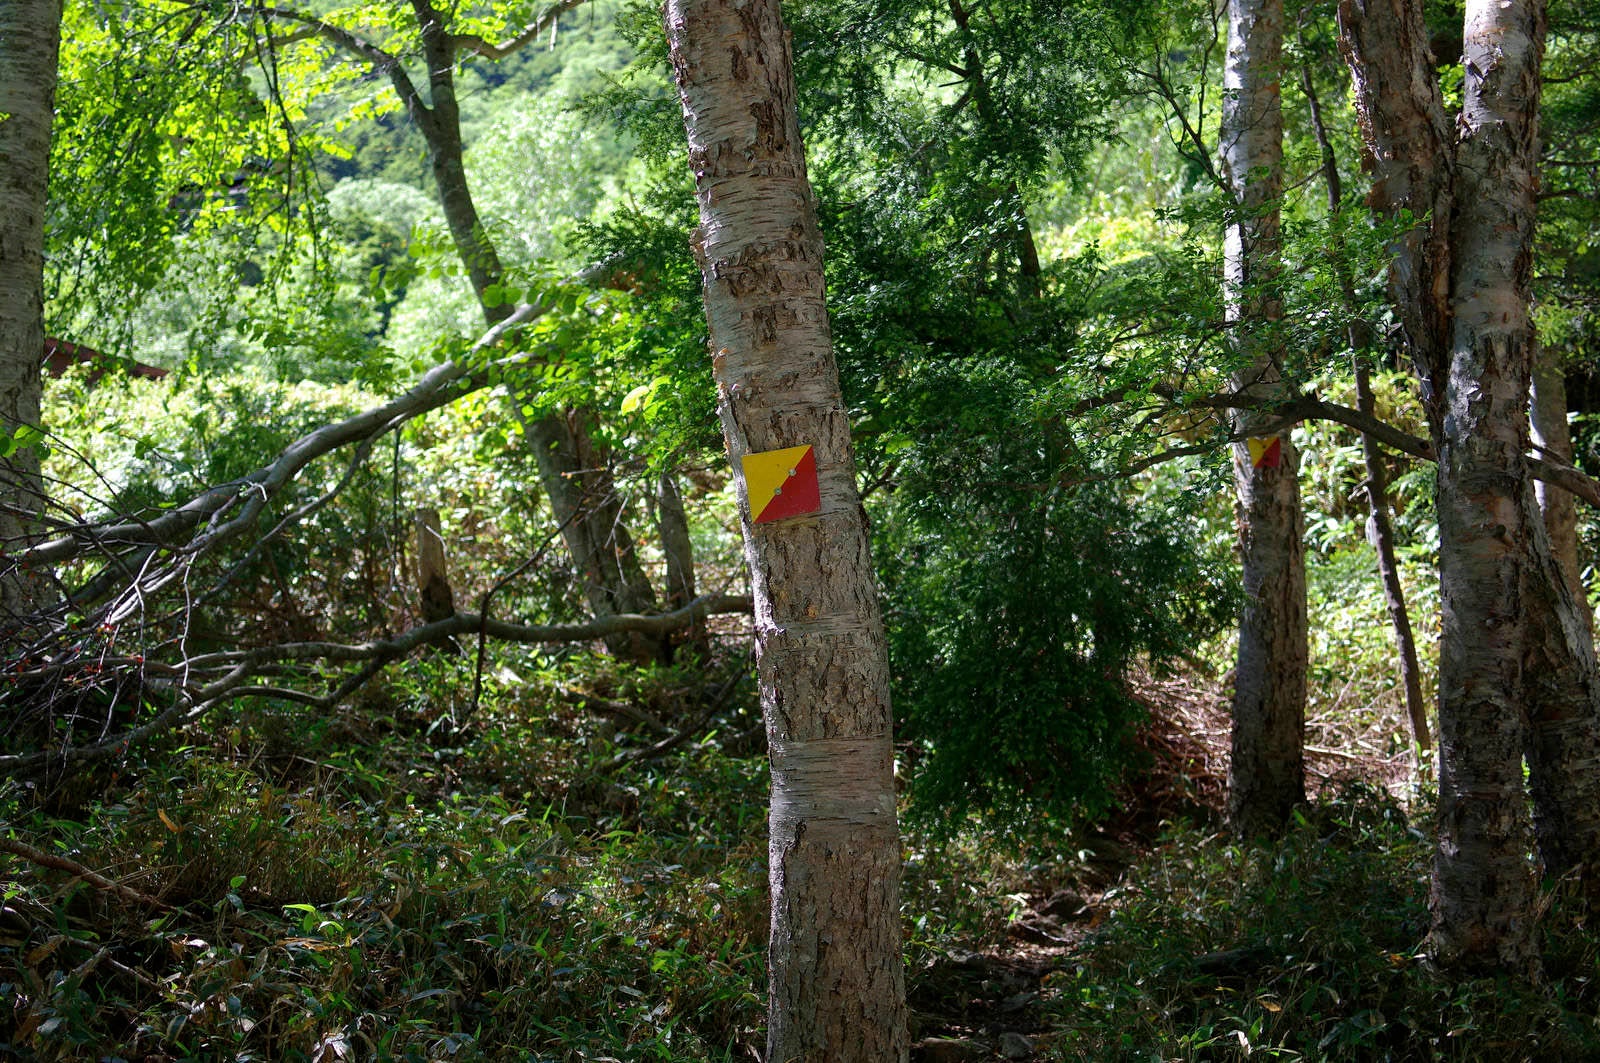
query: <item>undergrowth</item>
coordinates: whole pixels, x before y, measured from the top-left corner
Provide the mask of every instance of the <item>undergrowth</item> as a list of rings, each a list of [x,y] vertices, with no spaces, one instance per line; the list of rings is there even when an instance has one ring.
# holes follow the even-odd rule
[[[68,875],[0,854],[0,1057],[27,1060],[356,1060],[711,1061],[759,1058],[764,1032],[766,904],[765,759],[746,744],[750,691],[736,685],[711,729],[659,759],[626,761],[647,739],[602,724],[591,702],[618,698],[674,723],[699,710],[685,672],[634,673],[585,663],[583,692],[559,691],[527,661],[484,684],[479,701],[441,695],[460,663],[440,657],[419,662],[345,714],[312,718],[289,706],[260,705],[228,727],[129,762],[97,798],[68,808],[14,783],[0,784],[0,832],[100,871],[170,906],[162,912],[117,899]],[[1306,812],[1276,846],[1240,847],[1210,827],[1175,827],[1145,856],[1123,848],[1115,870],[1096,857],[1091,833],[1024,852],[975,823],[953,839],[908,834],[903,892],[909,986],[930,998],[973,951],[1009,952],[1007,925],[1062,884],[1084,888],[1090,931],[1044,978],[1029,1020],[1038,1057],[1066,1060],[1600,1060],[1600,954],[1577,906],[1553,890],[1543,916],[1545,983],[1537,988],[1440,977],[1422,962],[1431,835],[1382,792],[1357,786]]]
[[[0,820],[10,836],[96,868],[173,907],[161,914],[117,902],[79,882],[0,855],[0,1056],[28,1059],[342,1060],[346,1059],[709,1060],[744,1058],[762,1036],[766,904],[763,769],[760,760],[733,758],[708,738],[686,744],[672,758],[617,770],[613,738],[572,738],[587,713],[539,698],[492,699],[470,731],[441,746],[440,730],[409,716],[401,689],[390,714],[341,727],[264,710],[222,735],[143,765],[87,807],[56,813],[20,787],[6,787]],[[561,787],[542,787],[541,762],[555,757],[564,748],[567,775]]]
[[[1595,1015],[1600,955],[1580,913],[1559,892],[1552,895],[1542,924],[1546,985],[1530,989],[1499,980],[1444,978],[1423,961],[1432,842],[1385,794],[1359,787],[1299,818],[1284,840],[1267,848],[1242,847],[1206,830],[1178,827],[1157,850],[1129,869],[1121,886],[1106,897],[1105,919],[1066,966],[1047,978],[1052,1058],[1075,1060],[1600,1060],[1600,1022]]]

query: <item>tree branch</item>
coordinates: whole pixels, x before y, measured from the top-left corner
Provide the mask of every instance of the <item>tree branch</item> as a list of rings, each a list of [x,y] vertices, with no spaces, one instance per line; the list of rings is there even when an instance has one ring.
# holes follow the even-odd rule
[[[0,851],[7,852],[39,866],[66,872],[82,879],[98,889],[113,893],[125,901],[152,907],[164,911],[170,910],[170,906],[155,898],[110,879],[69,858],[45,852],[25,843],[7,838],[0,838]]]
[[[1272,435],[1306,420],[1331,421],[1364,433],[1394,450],[1431,463],[1438,460],[1432,442],[1342,404],[1327,402],[1307,392],[1286,401],[1257,400],[1238,392],[1194,397],[1181,397],[1175,389],[1158,385],[1149,392],[1171,399],[1175,404],[1215,409],[1259,409],[1274,415],[1273,419],[1255,430],[1262,435]],[[1575,467],[1532,455],[1527,457],[1528,471],[1534,478],[1557,487],[1600,509],[1600,482]],[[1134,393],[1133,389],[1122,389],[1080,401],[1074,412],[1085,412],[1114,404]],[[1126,473],[1131,474],[1173,458],[1201,452],[1211,448],[1200,446],[1169,450],[1134,464]]]
[[[240,480],[208,490],[183,505],[148,521],[129,520],[111,524],[86,524],[19,554],[19,560],[26,566],[51,566],[79,557],[90,547],[158,546],[194,555],[237,535],[256,521],[267,502],[293,480],[310,462],[348,444],[373,438],[408,420],[445,405],[474,390],[488,386],[489,370],[471,371],[469,359],[444,363],[427,372],[416,386],[401,397],[335,424],[322,426],[292,443],[277,459]],[[544,314],[548,308],[540,304],[522,304],[515,313],[489,331],[471,348],[474,355],[499,343],[509,331]],[[494,364],[495,370],[525,363],[529,356],[521,355]],[[210,527],[185,545],[180,539],[205,522]],[[237,507],[239,514],[220,524],[219,519]]]
[[[474,34],[455,34],[450,36],[450,44],[457,53],[466,52],[479,55],[492,60],[501,60],[539,37],[555,23],[559,16],[580,6],[588,0],[558,0],[552,6],[517,34],[502,44],[493,44]]]
[[[275,43],[289,43],[306,35],[321,37],[341,50],[367,61],[375,72],[388,78],[413,119],[425,126],[431,116],[430,110],[398,57],[355,33],[311,15],[289,8],[267,6],[258,4],[251,10],[265,20],[279,20],[299,24],[302,29]]]

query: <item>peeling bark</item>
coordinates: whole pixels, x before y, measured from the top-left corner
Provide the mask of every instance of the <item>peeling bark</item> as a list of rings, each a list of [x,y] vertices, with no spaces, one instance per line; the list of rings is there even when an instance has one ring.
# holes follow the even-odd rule
[[[1454,202],[1452,182],[1455,135],[1445,112],[1420,3],[1411,0],[1339,0],[1337,11],[1341,47],[1351,72],[1357,115],[1366,154],[1362,162],[1374,179],[1367,203],[1378,216],[1395,219],[1408,212],[1413,223],[1393,245],[1388,287],[1418,374],[1431,427],[1436,437],[1450,347],[1449,268],[1450,260],[1450,220]]]
[[[1464,36],[1464,101],[1453,146],[1422,28],[1420,6],[1396,0],[1341,0],[1339,14],[1376,182],[1372,202],[1383,213],[1420,219],[1396,249],[1390,287],[1430,401],[1430,421],[1439,462],[1440,572],[1444,627],[1440,675],[1440,838],[1433,871],[1431,953],[1443,965],[1529,976],[1536,970],[1529,818],[1521,771],[1527,757],[1541,854],[1552,872],[1575,867],[1600,841],[1595,765],[1600,747],[1593,648],[1586,623],[1553,556],[1531,478],[1546,462],[1530,457],[1527,412],[1535,346],[1529,306],[1544,8],[1542,0],[1468,0]]]
[[[1303,729],[1308,662],[1302,515],[1298,483],[1298,456],[1287,430],[1277,436],[1282,455],[1277,463],[1256,467],[1246,442],[1233,446],[1233,463],[1245,597],[1235,675],[1228,808],[1231,827],[1240,836],[1276,833],[1285,825],[1294,806],[1304,801]],[[1251,361],[1232,381],[1234,391],[1268,402],[1283,396],[1280,349],[1272,333],[1283,312],[1275,284],[1279,269],[1282,136],[1280,77],[1283,14],[1281,0],[1231,0],[1221,148],[1224,173],[1238,206],[1226,234],[1225,265],[1230,317],[1240,329],[1238,342]],[[1236,435],[1257,436],[1269,415],[1241,409],[1231,416]]]
[[[20,427],[40,427],[45,332],[43,318],[43,248],[49,160],[62,9],[61,0],[8,0],[0,6],[0,437],[10,440]],[[0,461],[0,554],[18,554],[36,541],[45,498],[38,449],[26,445]],[[44,580],[23,566],[8,566],[0,582],[0,632],[13,627],[34,612],[44,591]]]
[[[808,444],[814,448],[822,498],[817,514],[742,527],[754,594],[758,672],[773,767],[769,854],[772,895],[767,1059],[773,1063],[895,1063],[909,1055],[898,910],[900,856],[895,814],[887,653],[824,301],[821,241],[801,145],[787,35],[776,0],[668,0],[665,17],[702,215],[694,246],[702,272],[721,419],[736,474],[743,454]]]

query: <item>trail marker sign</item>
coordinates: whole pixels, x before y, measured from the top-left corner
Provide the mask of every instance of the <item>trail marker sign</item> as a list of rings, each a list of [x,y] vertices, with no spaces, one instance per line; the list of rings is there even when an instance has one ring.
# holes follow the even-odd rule
[[[809,445],[745,454],[742,459],[750,516],[753,523],[764,523],[815,513],[820,509],[820,491],[813,448]]]
[[[1247,441],[1253,467],[1260,469],[1280,467],[1282,453],[1282,438],[1277,436],[1263,438],[1251,437]]]

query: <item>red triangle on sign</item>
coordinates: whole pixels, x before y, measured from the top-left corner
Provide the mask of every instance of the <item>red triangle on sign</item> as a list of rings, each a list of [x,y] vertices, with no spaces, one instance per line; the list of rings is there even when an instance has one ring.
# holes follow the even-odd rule
[[[820,490],[816,466],[814,448],[809,448],[797,462],[784,482],[775,490],[770,500],[754,519],[754,523],[765,523],[781,519],[813,513],[820,509]]]
[[[1277,468],[1281,464],[1282,448],[1282,437],[1273,437],[1254,459],[1253,466],[1258,469]]]

